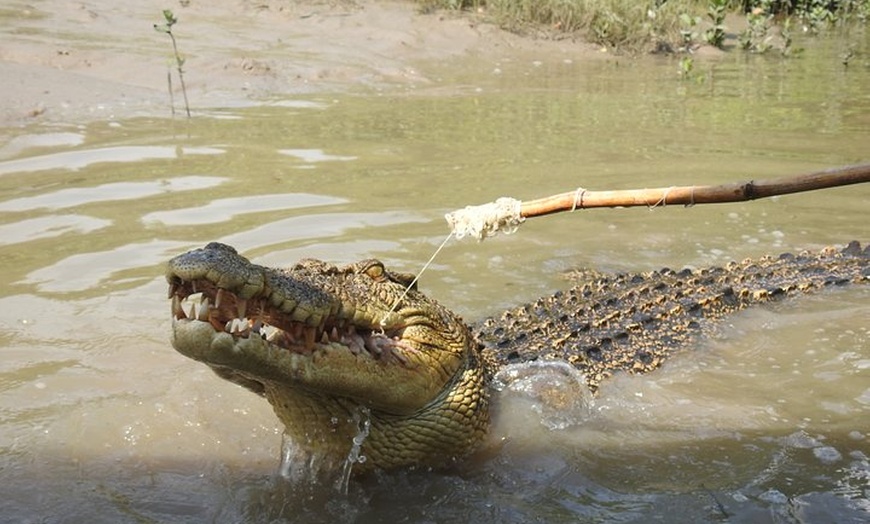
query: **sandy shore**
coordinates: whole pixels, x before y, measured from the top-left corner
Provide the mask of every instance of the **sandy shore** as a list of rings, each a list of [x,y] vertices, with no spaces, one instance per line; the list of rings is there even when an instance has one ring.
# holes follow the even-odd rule
[[[569,41],[541,41],[519,37],[472,17],[448,13],[420,14],[411,2],[373,1],[294,2],[230,0],[175,2],[144,0],[136,3],[107,0],[76,1],[46,0],[32,4],[15,0],[0,10],[4,20],[0,50],[0,127],[8,128],[39,121],[76,121],[168,112],[167,71],[173,65],[170,38],[153,30],[153,24],[162,22],[161,10],[169,5],[179,20],[174,29],[180,50],[186,59],[185,78],[192,107],[212,107],[272,96],[365,88],[392,88],[407,85],[426,85],[430,80],[427,66],[472,57],[496,60],[507,55],[531,53],[556,59],[594,57],[597,53],[593,46]],[[175,103],[181,108],[180,90]]]

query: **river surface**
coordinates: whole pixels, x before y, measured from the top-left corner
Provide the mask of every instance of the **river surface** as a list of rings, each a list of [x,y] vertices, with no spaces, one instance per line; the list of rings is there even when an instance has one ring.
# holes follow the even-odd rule
[[[807,52],[796,58],[735,54],[696,63],[692,79],[681,80],[674,59],[571,61],[528,60],[451,62],[432,85],[280,99],[198,112],[190,122],[156,116],[76,124],[35,125],[13,131],[0,146],[0,408],[0,522],[865,522],[870,511],[870,288],[853,287],[768,305],[736,315],[715,338],[704,340],[648,376],[618,376],[604,385],[585,419],[554,424],[533,406],[506,397],[510,412],[492,431],[504,445],[485,459],[450,474],[415,470],[353,480],[343,495],[330,486],[291,487],[277,476],[281,430],[267,403],[176,353],[168,343],[170,317],[162,266],[171,256],[214,240],[232,244],[258,264],[285,265],[307,256],[341,263],[374,256],[399,271],[417,273],[448,232],[443,213],[507,196],[526,200],[576,189],[621,189],[718,183],[783,176],[870,161],[870,74],[867,38],[852,36],[862,57],[844,69],[840,57],[847,45],[842,38],[802,42]],[[623,272],[710,264],[870,239],[870,186],[863,185],[729,205],[581,211],[530,220],[511,236],[448,243],[422,278],[420,287],[471,322],[567,286],[560,274],[574,267]]]

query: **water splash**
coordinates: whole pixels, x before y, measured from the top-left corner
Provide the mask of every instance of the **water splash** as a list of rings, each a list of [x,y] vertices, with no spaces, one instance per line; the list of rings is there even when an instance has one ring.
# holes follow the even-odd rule
[[[299,457],[299,449],[291,438],[285,431],[282,435],[281,452],[281,458],[278,472],[280,476],[292,482],[298,475],[298,470],[294,467]]]
[[[370,431],[370,409],[361,406],[348,421],[356,426],[356,433],[352,439],[351,446],[345,459],[341,460],[326,452],[311,451],[310,446],[300,446],[294,438],[285,431],[282,436],[281,459],[277,474],[292,485],[299,487],[304,486],[324,486],[334,482],[335,489],[342,494],[347,494],[351,474],[354,465],[366,462],[367,458],[362,452],[362,446]]]
[[[536,361],[519,364],[513,364],[506,366],[496,374],[493,383],[494,389],[499,392],[502,403],[513,403],[521,412],[523,404],[537,415],[541,424],[551,430],[561,430],[579,424],[587,419],[591,414],[592,396],[583,374],[568,363],[560,361]]]
[[[347,494],[348,491],[349,481],[353,466],[358,463],[361,464],[366,461],[366,456],[361,453],[362,445],[369,434],[371,422],[370,411],[367,407],[360,407],[358,411],[354,414],[354,421],[358,427],[358,433],[353,437],[351,448],[346,459],[343,464],[341,474],[336,483],[336,489],[343,494]]]
[[[329,456],[321,452],[314,452],[301,446],[289,435],[285,432],[282,436],[281,457],[278,474],[292,485],[299,487],[321,485],[333,475],[337,467],[334,462],[329,460]]]

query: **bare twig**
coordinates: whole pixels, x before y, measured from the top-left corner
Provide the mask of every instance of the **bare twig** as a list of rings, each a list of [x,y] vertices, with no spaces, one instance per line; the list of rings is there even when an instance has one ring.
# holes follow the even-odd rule
[[[167,69],[167,83],[170,100],[171,114],[174,119],[175,113],[174,100],[174,96],[172,84],[172,80],[171,69]]]
[[[185,104],[185,108],[188,119],[191,117],[190,109],[183,74],[183,65],[185,60],[179,53],[175,37],[172,32],[172,28],[178,21],[171,10],[167,9],[162,11],[165,20],[165,24],[154,24],[155,31],[166,33],[170,38],[172,44],[176,66]],[[171,83],[171,76],[168,77],[169,91],[172,108],[172,114],[175,114],[173,93]]]

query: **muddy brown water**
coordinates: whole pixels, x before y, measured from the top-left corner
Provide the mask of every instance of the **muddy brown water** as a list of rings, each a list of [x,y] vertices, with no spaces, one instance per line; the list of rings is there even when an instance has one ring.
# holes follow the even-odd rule
[[[446,70],[435,84],[406,89],[266,100],[259,104],[202,111],[189,123],[157,117],[23,128],[0,148],[0,352],[0,520],[12,522],[532,522],[863,522],[870,516],[870,289],[854,287],[756,308],[733,317],[718,337],[700,342],[652,375],[616,377],[604,386],[586,414],[554,422],[523,399],[502,399],[511,408],[492,433],[503,445],[487,458],[453,473],[404,471],[352,482],[343,496],[331,486],[290,487],[276,476],[281,430],[265,402],[175,353],[168,344],[169,314],[161,265],[173,255],[216,239],[231,244],[260,264],[281,265],[309,255],[340,263],[373,256],[402,271],[416,273],[447,233],[443,213],[503,196],[530,199],[575,188],[614,189],[713,183],[784,176],[870,160],[870,70],[864,62],[841,67],[842,40],[808,41],[806,54],[793,60],[735,54],[696,66],[698,81],[680,81],[674,60],[472,62]],[[574,266],[619,271],[717,264],[760,254],[813,249],[854,239],[870,242],[870,186],[856,186],[743,204],[577,212],[528,221],[514,236],[449,243],[423,277],[420,287],[471,321],[564,287],[559,273]]]

